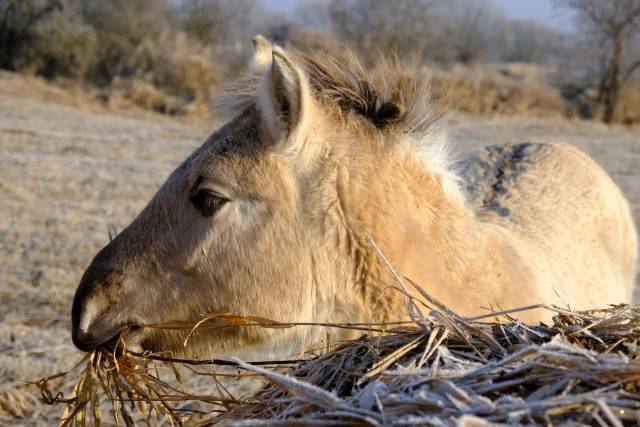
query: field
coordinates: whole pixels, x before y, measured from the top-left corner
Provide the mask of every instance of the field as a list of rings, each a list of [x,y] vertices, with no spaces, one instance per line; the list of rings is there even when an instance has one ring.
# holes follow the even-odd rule
[[[23,380],[33,379],[68,368],[81,354],[72,347],[70,336],[70,308],[74,291],[84,269],[98,249],[108,242],[108,228],[123,229],[146,203],[164,179],[215,127],[202,122],[188,121],[140,111],[109,111],[97,104],[76,99],[35,79],[26,79],[12,74],[0,73],[0,259],[0,398]],[[456,152],[480,144],[532,141],[559,141],[571,143],[585,150],[600,162],[622,188],[632,204],[635,219],[640,218],[640,127],[608,126],[597,123],[557,119],[501,118],[454,116],[451,120],[451,135]],[[22,418],[15,419],[0,407],[0,423],[50,425],[59,412],[36,402],[34,390],[24,387],[20,393],[29,408]]]

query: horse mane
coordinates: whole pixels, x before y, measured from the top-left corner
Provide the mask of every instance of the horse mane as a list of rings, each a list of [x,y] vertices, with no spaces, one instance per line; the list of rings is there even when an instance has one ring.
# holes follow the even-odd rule
[[[351,50],[344,48],[342,53],[333,57],[324,52],[312,54],[290,49],[285,50],[296,65],[301,68],[312,90],[313,95],[341,122],[353,126],[357,126],[366,138],[398,143],[416,155],[427,169],[443,177],[443,187],[458,195],[458,178],[449,155],[449,147],[444,126],[446,111],[437,111],[431,99],[429,74],[412,68],[404,69],[396,58],[390,60],[380,56],[375,66],[366,69]],[[261,76],[254,73],[227,86],[220,99],[219,110],[228,113],[236,113],[256,104],[256,90]]]
[[[435,113],[430,100],[429,79],[425,76],[418,76],[414,70],[404,71],[397,59],[390,60],[380,57],[376,65],[370,69],[366,70],[353,52],[346,48],[343,53],[332,57],[323,52],[315,55],[287,48],[287,53],[303,71],[316,97],[340,108],[341,113],[349,118],[353,115],[360,116],[377,129],[381,131],[395,130],[407,133],[424,133],[443,117],[443,112]],[[255,103],[256,88],[259,81],[259,75],[250,75],[245,78],[228,85],[223,92],[218,107],[225,112],[237,112]]]
[[[376,65],[370,70],[366,71],[356,56],[348,50],[339,58],[324,57],[318,58],[307,55],[300,55],[301,62],[311,85],[321,97],[339,106],[341,111],[346,114],[355,114],[364,118],[376,128],[381,131],[393,130],[414,133],[427,131],[437,119],[432,110],[429,95],[428,79],[418,77],[415,72],[404,71],[397,60],[387,60],[381,57]]]

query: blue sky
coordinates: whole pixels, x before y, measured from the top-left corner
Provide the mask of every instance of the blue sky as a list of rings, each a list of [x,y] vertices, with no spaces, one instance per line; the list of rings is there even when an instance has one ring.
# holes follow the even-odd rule
[[[553,0],[485,0],[490,1],[503,10],[506,16],[518,19],[530,19],[539,21],[553,28],[563,31],[570,31],[572,27],[571,20],[571,15],[566,11],[555,6]],[[269,11],[287,13],[295,9],[296,4],[301,0],[263,0],[266,7]],[[388,0],[391,1],[403,1],[401,0]]]

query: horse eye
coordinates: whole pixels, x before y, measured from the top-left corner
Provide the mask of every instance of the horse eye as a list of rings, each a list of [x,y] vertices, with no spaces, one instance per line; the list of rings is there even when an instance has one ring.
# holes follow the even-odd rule
[[[218,195],[205,190],[201,190],[190,196],[190,200],[196,208],[200,211],[202,215],[206,217],[210,217],[214,215],[217,210],[228,201],[228,200]]]

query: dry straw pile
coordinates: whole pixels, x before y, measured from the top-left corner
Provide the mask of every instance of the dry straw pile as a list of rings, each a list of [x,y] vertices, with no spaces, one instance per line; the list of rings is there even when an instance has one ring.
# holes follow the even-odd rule
[[[64,373],[41,380],[38,384],[46,402],[67,404],[61,423],[81,425],[99,423],[107,408],[117,424],[131,425],[138,420],[152,424],[199,425],[220,422],[225,425],[481,425],[497,424],[592,425],[640,425],[640,352],[637,343],[640,333],[640,306],[621,305],[600,310],[578,312],[556,307],[543,307],[554,312],[553,325],[525,325],[510,317],[516,310],[495,313],[478,319],[466,319],[452,312],[422,291],[425,301],[414,300],[408,304],[413,321],[401,324],[372,326],[368,334],[361,338],[305,360],[246,363],[242,361],[202,361],[170,359],[155,355],[136,355],[119,351],[99,350],[87,355],[79,376]],[[269,384],[254,396],[241,399],[226,390],[219,374],[203,371],[201,365],[231,364],[235,371],[222,375],[263,377]],[[259,318],[211,314],[198,327],[296,327]],[[186,367],[191,372],[212,377],[216,386],[201,394],[187,390],[179,372]],[[70,398],[56,391],[63,389],[65,380],[77,383]],[[193,328],[193,324],[171,323],[150,327]],[[332,325],[359,328],[363,325]]]

